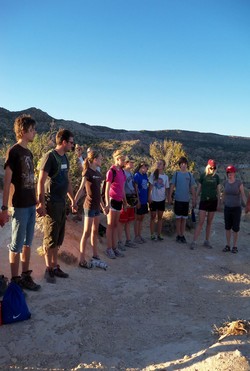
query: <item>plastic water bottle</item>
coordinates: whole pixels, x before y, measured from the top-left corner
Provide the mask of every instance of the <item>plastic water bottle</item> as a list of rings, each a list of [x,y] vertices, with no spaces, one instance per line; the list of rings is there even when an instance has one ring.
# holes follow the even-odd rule
[[[193,207],[191,213],[192,222],[196,223],[194,222],[196,222],[196,217],[195,212]]]
[[[100,268],[106,270],[108,267],[107,263],[103,261],[94,259],[91,260],[92,267],[95,267]]]

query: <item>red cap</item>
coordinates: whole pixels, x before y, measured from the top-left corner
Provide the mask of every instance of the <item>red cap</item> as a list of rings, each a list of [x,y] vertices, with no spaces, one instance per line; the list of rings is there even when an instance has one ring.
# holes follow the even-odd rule
[[[233,165],[229,165],[226,169],[226,172],[229,173],[236,173],[236,169]]]
[[[216,163],[213,159],[209,159],[207,165],[209,165],[211,167],[216,168]]]

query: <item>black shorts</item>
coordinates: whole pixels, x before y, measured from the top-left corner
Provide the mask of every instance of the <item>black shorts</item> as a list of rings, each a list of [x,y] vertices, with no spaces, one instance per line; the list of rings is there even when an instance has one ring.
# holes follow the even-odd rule
[[[136,208],[136,215],[144,215],[148,213],[148,205],[146,204],[142,204],[140,208]]]
[[[165,200],[161,201],[153,201],[149,204],[150,210],[151,211],[153,212],[158,211],[165,211]]]
[[[235,232],[239,232],[240,228],[240,224],[241,214],[242,211],[240,206],[238,207],[229,207],[225,206],[224,210],[224,214],[225,228],[227,230],[231,230],[231,229]]]
[[[188,216],[189,206],[189,202],[175,201],[174,206],[174,212],[177,218],[178,217],[182,217],[187,218]]]
[[[121,211],[123,203],[123,201],[119,201],[112,199],[111,200],[111,209],[115,210],[116,211]]]
[[[208,200],[200,201],[199,208],[199,210],[201,210],[209,212],[215,212],[217,209],[217,203],[218,203],[217,199],[213,199],[215,200]]]

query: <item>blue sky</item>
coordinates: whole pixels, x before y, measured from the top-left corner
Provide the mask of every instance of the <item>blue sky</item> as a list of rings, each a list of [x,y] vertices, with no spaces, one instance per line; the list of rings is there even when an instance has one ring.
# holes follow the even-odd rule
[[[69,119],[90,124],[130,130],[153,130],[176,129],[250,137],[250,0],[0,0],[0,106],[12,111],[17,111],[31,107],[38,107],[55,118]]]

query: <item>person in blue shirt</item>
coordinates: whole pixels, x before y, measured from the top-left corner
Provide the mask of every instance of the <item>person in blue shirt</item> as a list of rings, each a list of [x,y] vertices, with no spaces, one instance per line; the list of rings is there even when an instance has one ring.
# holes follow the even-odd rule
[[[134,183],[135,189],[137,196],[138,202],[136,206],[136,215],[134,228],[135,236],[134,242],[140,244],[141,244],[147,241],[142,237],[142,226],[144,217],[148,212],[148,179],[147,174],[148,166],[145,162],[141,162],[137,167],[135,171],[134,178]]]

